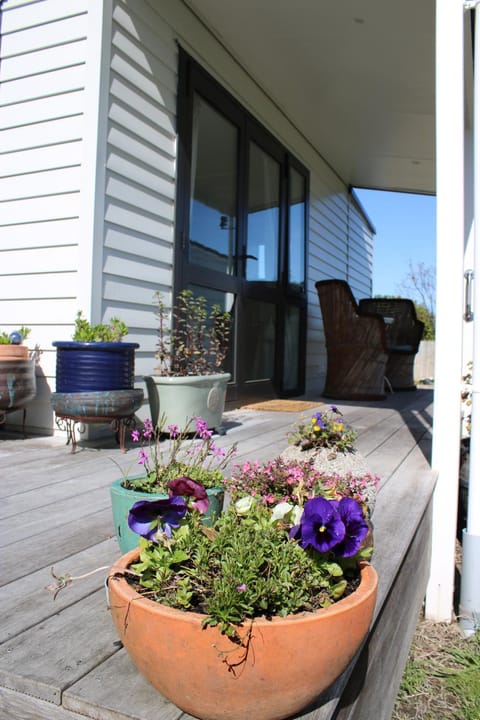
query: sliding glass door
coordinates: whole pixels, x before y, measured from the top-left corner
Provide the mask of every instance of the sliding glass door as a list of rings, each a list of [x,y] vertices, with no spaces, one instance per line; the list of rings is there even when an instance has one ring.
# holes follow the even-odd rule
[[[234,327],[228,370],[233,374],[228,397],[241,402],[252,398],[303,393],[306,297],[305,292],[305,261],[307,194],[307,174],[304,168],[263,128],[192,60],[181,52],[179,94],[179,157],[175,267],[175,293],[187,286],[233,313]]]

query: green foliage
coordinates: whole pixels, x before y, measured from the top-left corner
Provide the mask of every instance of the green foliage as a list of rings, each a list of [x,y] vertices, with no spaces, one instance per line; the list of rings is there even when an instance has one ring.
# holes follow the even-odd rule
[[[423,322],[425,326],[422,338],[424,340],[435,340],[435,319],[426,307],[422,304],[414,303],[417,316],[417,318]]]
[[[402,679],[399,690],[400,695],[412,695],[418,692],[424,684],[427,673],[426,669],[422,663],[417,661],[412,660],[407,662]]]
[[[173,607],[206,613],[205,624],[215,626],[234,639],[238,639],[233,625],[258,616],[272,617],[313,610],[330,605],[344,594],[349,576],[358,576],[356,559],[335,559],[332,553],[321,554],[302,549],[296,541],[289,538],[285,524],[281,521],[274,522],[270,511],[263,504],[253,502],[247,513],[240,513],[233,504],[220,517],[213,528],[206,528],[201,522],[201,516],[195,512],[189,513],[186,523],[171,538],[163,537],[158,544],[141,539],[140,562],[132,566],[133,571],[141,573],[140,585],[152,593],[155,600]]]
[[[223,471],[236,452],[236,443],[226,450],[217,446],[203,418],[188,422],[183,429],[176,426],[165,426],[165,416],[161,416],[158,428],[154,428],[150,419],[146,419],[141,430],[136,429],[132,430],[132,440],[140,445],[138,464],[142,465],[145,471],[143,476],[130,478],[126,472],[122,484],[125,488],[150,493],[167,493],[169,481],[184,476],[201,483],[206,488],[223,487]]]
[[[4,331],[0,333],[0,344],[4,345],[7,344],[11,344],[10,334]],[[22,326],[18,331],[22,337],[22,342],[27,338],[31,331],[29,327]]]
[[[73,337],[73,341],[84,342],[119,342],[128,332],[128,328],[124,322],[115,317],[110,319],[110,324],[103,324],[91,325],[87,319],[83,317],[82,311],[78,311],[75,322],[75,327]]]
[[[232,319],[229,312],[223,312],[218,304],[208,308],[206,298],[202,296],[195,297],[192,291],[184,290],[178,295],[176,303],[171,310],[172,320],[172,328],[168,323],[169,311],[165,305],[160,292],[155,294],[159,319],[157,351],[156,356],[160,363],[156,371],[159,375],[170,376],[205,375],[221,372],[228,351]]]

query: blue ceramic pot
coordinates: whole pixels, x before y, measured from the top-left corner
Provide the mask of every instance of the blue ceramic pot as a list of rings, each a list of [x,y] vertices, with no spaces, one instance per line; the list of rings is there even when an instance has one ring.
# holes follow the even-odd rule
[[[139,535],[130,530],[127,520],[129,511],[134,503],[143,500],[151,501],[168,497],[167,493],[148,493],[129,489],[122,487],[123,477],[113,482],[110,489],[114,526],[120,549],[123,554],[138,547]],[[207,525],[211,525],[221,513],[223,508],[224,494],[224,488],[208,488],[207,493],[209,500],[209,507],[203,518],[203,522]]]
[[[56,393],[73,393],[132,389],[134,382],[134,364],[135,360],[134,351],[139,347],[139,343],[113,342],[91,342],[57,341],[52,343],[57,350],[56,355]]]

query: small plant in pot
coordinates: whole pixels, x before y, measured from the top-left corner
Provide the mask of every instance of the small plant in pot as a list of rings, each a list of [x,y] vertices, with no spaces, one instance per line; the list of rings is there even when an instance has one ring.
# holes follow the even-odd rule
[[[110,570],[108,583],[111,613],[120,639],[138,668],[164,696],[197,718],[241,720],[279,720],[298,712],[315,700],[344,670],[362,643],[372,618],[375,603],[377,580],[375,571],[365,560],[370,557],[369,526],[361,506],[352,496],[334,500],[304,492],[271,505],[249,494],[236,499],[209,529],[202,524],[197,490],[192,490],[191,497],[178,497],[175,480],[168,500],[135,503],[129,514],[130,528],[143,536],[138,548],[123,556]]]
[[[339,408],[334,404],[301,420],[289,434],[288,439],[289,445],[281,454],[285,460],[310,460],[316,469],[322,472],[333,474],[345,474],[350,473],[356,476],[361,476],[367,474],[367,464],[365,459],[356,448],[357,432],[345,418]]]
[[[218,447],[205,421],[200,417],[196,417],[181,429],[175,425],[167,425],[164,417],[160,422],[160,428],[154,427],[150,419],[145,420],[141,429],[132,430],[132,440],[140,445],[137,462],[143,469],[143,473],[132,476],[127,472],[112,484],[110,489],[114,526],[121,551],[125,553],[138,545],[138,536],[128,527],[128,513],[133,503],[141,500],[166,498],[171,489],[171,483],[180,480],[184,481],[186,485],[198,483],[205,489],[208,505],[203,520],[208,523],[212,523],[222,510],[224,499],[224,487],[223,483],[225,469],[236,452],[236,446],[232,445],[227,449]]]
[[[123,338],[128,332],[128,327],[123,321],[114,317],[106,324],[91,324],[79,310],[76,317],[72,341],[56,341],[52,343],[56,350],[56,392],[52,393],[51,402],[57,417],[79,419],[87,418],[91,421],[121,422],[132,417],[143,401],[143,390],[134,388],[135,372],[135,350],[139,347],[138,343],[124,342]]]
[[[121,340],[128,332],[128,328],[124,322],[117,318],[113,318],[106,324],[91,324],[83,315],[81,310],[76,315],[73,337],[71,341],[56,341],[52,343],[56,350],[56,393],[73,393],[132,389],[134,379],[134,350],[139,347],[138,343],[126,343]]]
[[[30,335],[30,328],[23,326],[16,330],[9,333],[5,331],[0,331],[0,360],[15,359],[28,359],[29,351],[27,346],[23,345],[24,340]]]
[[[168,423],[183,426],[192,417],[201,416],[210,428],[220,427],[225,402],[226,390],[230,375],[224,372],[224,363],[228,352],[231,327],[231,315],[215,304],[209,307],[205,297],[196,295],[190,290],[184,290],[178,296],[172,308],[167,307],[161,293],[156,293],[155,298],[158,321],[158,340],[156,358],[160,361],[152,376],[145,376],[152,419],[155,425],[163,415]]]

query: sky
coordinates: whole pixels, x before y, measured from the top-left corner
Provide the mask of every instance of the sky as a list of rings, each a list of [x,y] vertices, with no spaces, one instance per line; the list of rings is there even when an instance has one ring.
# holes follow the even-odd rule
[[[401,283],[407,279],[410,261],[415,267],[420,263],[435,268],[436,262],[436,224],[435,220],[436,208],[436,198],[431,196],[380,191],[354,189],[376,232],[374,239],[373,295],[401,295]]]

